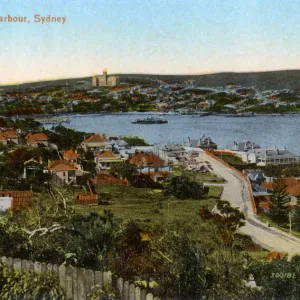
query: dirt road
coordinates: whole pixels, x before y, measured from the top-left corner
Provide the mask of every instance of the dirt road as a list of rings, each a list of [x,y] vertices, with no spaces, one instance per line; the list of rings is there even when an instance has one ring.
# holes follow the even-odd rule
[[[202,160],[210,162],[210,163],[216,175],[224,178],[227,182],[224,186],[224,190],[222,194],[222,199],[230,201],[233,206],[237,207],[245,213],[246,219],[246,224],[240,231],[252,237],[255,242],[261,244],[266,249],[272,251],[286,252],[291,256],[295,254],[300,254],[300,239],[293,237],[286,233],[274,228],[268,226],[264,223],[258,220],[253,213],[250,195],[245,179],[238,175],[233,171],[216,160],[203,153]]]

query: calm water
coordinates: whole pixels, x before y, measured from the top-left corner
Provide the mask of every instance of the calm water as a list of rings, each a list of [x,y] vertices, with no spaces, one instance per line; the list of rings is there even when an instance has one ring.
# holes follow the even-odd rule
[[[218,145],[221,149],[234,141],[238,141],[244,139],[249,139],[259,144],[263,147],[271,146],[284,147],[300,156],[300,115],[278,116],[259,116],[253,117],[237,118],[218,116],[207,116],[203,117],[186,115],[164,115],[160,117],[168,119],[168,124],[156,124],[150,125],[130,124],[133,119],[150,116],[150,114],[101,114],[97,115],[75,115],[69,116],[70,122],[63,125],[80,131],[104,133],[108,134],[138,136],[143,137],[150,143],[162,141],[181,142],[189,137],[193,139],[199,138],[204,134],[211,137]],[[44,127],[49,128],[53,126],[48,125]]]

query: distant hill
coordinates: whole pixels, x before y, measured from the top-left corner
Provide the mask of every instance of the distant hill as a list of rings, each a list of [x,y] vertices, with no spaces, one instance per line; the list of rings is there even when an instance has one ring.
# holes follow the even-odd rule
[[[198,85],[209,87],[219,86],[223,86],[229,83],[239,84],[246,87],[255,86],[262,90],[273,89],[271,90],[280,89],[295,89],[300,88],[300,70],[284,70],[282,71],[256,72],[248,73],[234,73],[234,72],[199,75],[166,75],[144,74],[119,74],[122,82],[137,84],[156,84],[160,81],[168,83],[180,83],[192,79]],[[41,89],[49,87],[67,86],[75,86],[80,81],[85,81],[90,83],[93,77],[84,77],[82,78],[74,78],[54,80],[36,82],[26,83],[18,85],[0,86],[4,91],[34,89]]]

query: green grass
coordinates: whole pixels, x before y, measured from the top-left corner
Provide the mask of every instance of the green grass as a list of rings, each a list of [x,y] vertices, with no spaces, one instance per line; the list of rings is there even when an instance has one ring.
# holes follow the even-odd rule
[[[284,226],[278,226],[277,223],[273,222],[271,219],[266,216],[262,215],[258,215],[259,220],[265,223],[269,223],[271,226],[289,234],[290,232],[289,226],[288,224]],[[291,235],[297,238],[300,238],[300,232],[294,231],[292,228],[291,233]]]
[[[270,252],[266,250],[261,250],[263,251],[243,251],[243,254],[247,255],[247,254],[254,259],[258,261],[266,261],[267,257]]]
[[[199,216],[199,211],[202,206],[206,206],[211,210],[220,196],[223,190],[223,186],[210,186],[208,195],[204,196],[204,198],[200,200],[186,199],[188,200],[180,200],[171,195],[165,196],[162,190],[141,189],[128,186],[102,186],[97,188],[97,192],[100,198],[104,201],[110,201],[111,205],[103,205],[88,207],[76,207],[76,212],[85,214],[92,211],[101,213],[105,210],[111,210],[115,216],[121,217],[125,221],[133,220],[139,223],[143,227],[160,225],[170,230],[186,232],[194,239],[200,239],[205,243],[205,239],[212,239],[208,232],[210,225],[205,223]],[[262,259],[266,257],[266,251],[252,251],[253,245],[250,236],[239,237],[241,245],[242,244],[247,253],[246,248],[250,250],[249,255],[255,258]]]
[[[162,190],[140,189],[129,186],[103,186],[97,189],[100,199],[111,201],[112,205],[103,205],[91,207],[79,207],[75,209],[84,213],[92,211],[102,212],[109,209],[117,216],[122,217],[125,221],[132,220],[143,223],[148,223],[153,225],[160,224],[164,224],[170,227],[174,226],[179,222],[183,222],[190,225],[195,219],[199,223],[198,213],[201,206],[207,206],[211,209],[214,207],[216,200],[220,198],[223,187],[215,186],[211,186],[208,194],[201,200],[196,200],[190,199],[184,200],[180,200],[171,195],[165,196]]]
[[[193,180],[201,182],[222,183],[226,182],[225,181],[225,180],[221,178],[210,172],[206,172],[204,173],[197,171],[188,170],[183,168],[177,167],[173,167],[172,170],[172,176],[177,176],[184,175],[188,176],[191,180]]]

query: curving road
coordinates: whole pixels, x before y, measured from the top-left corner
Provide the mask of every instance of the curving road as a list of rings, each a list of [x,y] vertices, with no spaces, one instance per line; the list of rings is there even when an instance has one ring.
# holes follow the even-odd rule
[[[300,239],[293,237],[286,233],[272,227],[269,227],[264,223],[258,220],[253,213],[251,202],[250,193],[247,187],[247,183],[243,178],[227,167],[218,161],[203,153],[201,158],[205,161],[209,161],[215,174],[225,179],[227,183],[222,186],[224,186],[224,190],[222,194],[222,199],[230,201],[233,206],[237,207],[245,213],[246,221],[246,225],[240,229],[240,232],[251,236],[254,241],[255,242],[261,245],[266,249],[272,251],[284,252],[289,254],[289,257],[296,254],[300,254]]]

